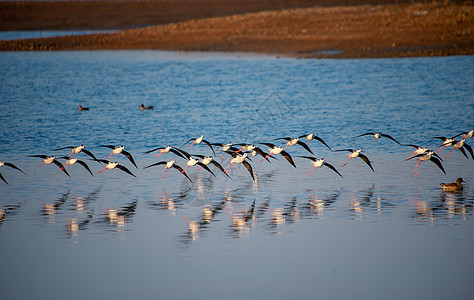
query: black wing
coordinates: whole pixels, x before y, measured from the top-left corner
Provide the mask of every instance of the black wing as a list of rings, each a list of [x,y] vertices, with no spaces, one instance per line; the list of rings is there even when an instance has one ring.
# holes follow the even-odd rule
[[[100,145],[100,147],[106,147],[112,149],[118,148],[116,146],[112,145]]]
[[[279,160],[276,157],[272,156],[267,157],[268,154],[266,153],[261,149],[257,147],[256,146],[254,150],[257,151],[255,152],[264,158],[268,161],[270,162],[269,157],[275,159]]]
[[[26,175],[27,174],[13,164],[12,163],[4,162],[4,165],[15,169],[21,172]]]
[[[289,153],[285,152],[287,151],[282,151],[281,153],[290,164],[292,164],[296,169],[296,166],[292,158]]]
[[[437,153],[433,151],[432,155],[436,157],[441,161],[443,161],[443,160]]]
[[[200,162],[197,163],[197,164],[207,171],[211,173],[214,177],[216,177],[214,173],[204,164]]]
[[[381,136],[388,138],[400,145],[403,145],[400,143],[395,139],[389,135],[381,133]]]
[[[78,160],[77,159],[77,163],[78,163],[84,167],[88,172],[89,170],[89,173],[93,176],[94,176],[89,167],[84,161]]]
[[[107,164],[110,162],[108,160],[102,159],[98,159],[97,161],[101,163]]]
[[[53,159],[53,163],[57,165],[66,175],[70,177],[70,176],[67,171],[61,163],[55,159],[54,161]]]
[[[66,147],[64,147],[55,149],[52,151],[55,151],[67,149],[73,149],[76,147],[70,146]]]
[[[185,159],[186,159],[186,156],[182,154],[186,153],[188,153],[183,150],[182,150],[175,148],[171,148],[170,151],[175,154]]]
[[[298,157],[308,159],[314,161],[318,160],[314,157],[304,156],[296,156]]]
[[[131,154],[128,152],[124,150],[122,150],[121,154],[125,155],[132,163],[136,168],[138,168]]]
[[[313,139],[316,139],[317,140],[323,144],[330,150],[332,151],[332,149],[326,144],[327,143],[323,141],[320,137],[313,135]]]
[[[472,159],[474,160],[474,156],[473,152],[472,147],[465,143],[464,142],[463,147],[467,149],[470,154]]]
[[[147,166],[142,169],[144,169],[155,166],[160,165],[167,164],[167,162],[165,161],[161,161],[156,163],[155,163],[151,165]]]
[[[459,148],[460,152],[468,159],[468,157],[464,149],[463,150],[464,146],[463,144],[463,147]]]
[[[368,164],[368,165],[372,170],[373,172],[374,170],[367,156],[366,156],[362,154],[360,152],[358,156],[362,159],[362,160]]]
[[[81,151],[81,152],[85,152],[84,153],[92,158],[97,161],[97,158],[89,151],[83,148]]]
[[[184,158],[189,160],[191,157],[191,155],[187,152],[183,150],[176,148],[175,151],[177,152],[172,152]]]
[[[306,149],[306,150],[312,154],[314,154],[309,147],[309,146],[304,143],[300,141],[298,141],[297,144],[301,146]]]
[[[359,137],[369,135],[374,135],[377,133],[371,132],[367,132],[369,133],[365,133],[357,136],[355,137]]]
[[[186,176],[187,179],[192,182],[192,181],[189,177],[184,171],[181,167],[175,164],[174,163],[172,167],[180,171],[180,173],[181,173],[185,176]]]
[[[48,158],[48,156],[44,155],[31,155],[28,157],[38,157],[44,159]]]
[[[226,173],[224,169],[217,161],[213,160],[211,160],[211,163],[214,165],[228,177],[230,178],[230,176]]]
[[[119,165],[116,166],[116,167],[125,172],[131,175],[136,178],[136,177],[132,172],[131,174],[131,170],[130,172],[126,167],[119,164]]]
[[[435,157],[431,157],[430,160],[434,163],[442,170],[445,175],[446,173],[440,161]]]
[[[439,139],[444,141],[448,139],[447,137],[442,136],[438,136],[436,137],[432,137],[435,139]]]
[[[187,144],[189,142],[194,140],[196,140],[192,138],[190,139],[183,144],[180,148]]]
[[[208,141],[203,139],[202,142],[206,143],[211,149],[214,155],[215,155],[215,152],[212,146]]]
[[[335,152],[343,151],[354,152],[354,150],[352,149],[339,149],[337,150],[332,150]]]
[[[417,149],[422,147],[420,147],[420,146],[412,144],[402,144],[402,145],[412,147]]]
[[[292,139],[289,137],[285,137],[281,138],[274,139],[277,140],[285,140],[289,141]]]
[[[144,152],[144,154],[149,154],[149,153],[165,148],[163,147],[157,147],[159,148],[155,148],[151,150]]]
[[[2,179],[7,185],[8,183],[5,179],[3,175],[2,175],[0,171],[0,179]]]
[[[254,177],[252,168],[250,164],[244,160],[242,163],[246,168],[249,172],[250,173],[253,180],[254,182],[255,180],[255,178]]]
[[[343,177],[336,169],[335,167],[328,163],[324,162],[323,165],[328,167],[338,174],[339,176]]]
[[[275,148],[277,146],[271,143],[258,143],[264,145],[265,145],[271,148]]]

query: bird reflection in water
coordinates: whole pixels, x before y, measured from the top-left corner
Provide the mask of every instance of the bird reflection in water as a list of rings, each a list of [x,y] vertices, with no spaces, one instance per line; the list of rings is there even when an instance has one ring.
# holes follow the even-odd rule
[[[7,219],[7,218],[11,217],[15,215],[20,211],[23,206],[23,203],[19,203],[15,204],[7,204],[9,205],[0,206],[0,227]]]
[[[232,222],[231,227],[232,231],[231,236],[239,237],[240,238],[249,236],[251,224],[255,224],[256,215],[255,214],[255,199],[249,208],[241,212],[236,212],[232,214]]]
[[[313,217],[322,218],[326,210],[330,208],[330,207],[337,199],[340,195],[342,189],[335,193],[330,195],[325,199],[321,199],[321,197],[317,195],[314,195],[314,190],[308,188],[307,193],[307,202],[301,206],[303,217]]]
[[[466,197],[467,192],[458,191],[456,192],[441,192],[438,197],[431,200],[422,200],[418,198],[415,202],[415,206],[412,212],[411,218],[421,222],[425,222],[429,221],[433,226],[438,222],[451,219],[458,218],[462,220],[467,220],[472,215],[474,199],[472,194],[470,198]]]
[[[138,202],[135,198],[133,201],[118,209],[107,209],[103,215],[104,215],[100,221],[99,219],[99,223],[104,224],[113,228],[117,232],[122,232],[126,231],[126,225],[132,218],[135,214]]]

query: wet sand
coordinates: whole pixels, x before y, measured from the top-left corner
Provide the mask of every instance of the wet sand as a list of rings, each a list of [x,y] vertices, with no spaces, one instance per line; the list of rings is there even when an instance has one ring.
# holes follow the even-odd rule
[[[380,0],[376,1],[338,0],[314,1],[302,0],[293,1],[167,0],[150,1],[114,1],[0,2],[0,30],[42,30],[47,29],[68,30],[91,29],[124,29],[116,33],[6,41],[0,41],[0,51],[32,50],[98,50],[121,49],[149,49],[181,51],[221,51],[252,52],[304,57],[331,57],[336,58],[468,55],[474,54],[474,6],[468,2],[454,2],[406,3]]]

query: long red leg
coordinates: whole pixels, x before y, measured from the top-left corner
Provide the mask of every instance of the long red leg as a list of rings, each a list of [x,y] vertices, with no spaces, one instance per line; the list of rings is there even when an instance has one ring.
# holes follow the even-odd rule
[[[447,156],[444,157],[449,158],[456,149],[454,146],[453,149],[449,152]]]
[[[164,174],[162,178],[164,179],[166,176],[169,170],[170,169],[166,169]]]
[[[189,164],[182,172],[183,173],[189,168]]]
[[[188,149],[192,147],[195,143],[195,140],[188,148]]]
[[[109,156],[104,159],[108,159],[115,153],[112,152]]]
[[[42,163],[41,164],[36,167],[39,167],[41,166],[46,163],[44,162]]]
[[[343,164],[343,168],[352,158],[352,156],[350,156],[346,163]]]
[[[107,169],[107,167],[105,167],[105,168],[97,172],[99,173]]]
[[[314,166],[310,167],[312,168],[306,173],[308,174],[313,170]]]
[[[163,152],[158,153],[160,154],[155,155],[155,157],[156,157],[160,156]]]
[[[269,154],[264,158],[259,162],[261,162],[270,156],[274,155],[270,153],[271,154]]]
[[[224,173],[227,174],[233,166],[234,164],[235,166],[235,163],[231,163],[227,169],[226,169]]]

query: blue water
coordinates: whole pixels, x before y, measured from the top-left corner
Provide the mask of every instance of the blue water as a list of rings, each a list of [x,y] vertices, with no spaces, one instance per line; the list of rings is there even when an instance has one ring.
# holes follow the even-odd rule
[[[107,298],[214,299],[260,298],[335,299],[361,297],[367,299],[470,299],[474,270],[473,249],[474,162],[456,150],[449,159],[444,158],[450,149],[440,151],[446,175],[432,162],[422,162],[417,178],[412,176],[416,160],[404,161],[414,150],[385,138],[375,141],[371,136],[355,137],[366,132],[381,131],[402,142],[438,149],[440,142],[433,136],[451,136],[474,128],[474,56],[426,58],[351,60],[306,60],[262,55],[141,51],[74,52],[9,52],[0,54],[0,161],[12,162],[28,175],[4,166],[0,170],[10,185],[0,182],[0,254],[2,261],[0,288],[7,299],[72,299],[99,298],[106,290]],[[358,157],[342,167],[348,157],[346,152],[332,152],[315,140],[308,143],[316,157],[325,157],[344,177],[323,166],[308,177],[311,161],[296,157],[311,155],[298,145],[287,148],[298,168],[294,168],[282,157],[269,163],[251,158],[257,181],[253,182],[247,170],[238,164],[229,173],[232,181],[212,166],[215,176],[194,167],[187,171],[193,184],[173,168],[163,180],[164,167],[142,168],[158,161],[174,159],[183,167],[186,161],[170,153],[157,157],[144,151],[171,144],[178,147],[202,134],[209,142],[283,143],[275,138],[297,136],[312,132],[324,139],[332,149],[360,148],[372,163],[375,173]],[[42,160],[28,155],[67,155],[70,151],[54,149],[83,144],[100,159],[112,151],[99,145],[123,145],[135,158],[137,169],[122,155],[111,156],[136,175],[137,179],[117,169],[97,173],[104,167],[80,153],[77,157],[90,165],[94,178],[81,165],[67,166],[70,178],[54,165],[38,166]],[[458,176],[468,182],[461,193],[443,193],[438,183],[455,181]],[[213,154],[205,144],[186,149],[194,154]],[[154,105],[154,110],[140,111],[139,104]],[[222,153],[217,146],[215,158],[220,162]],[[78,105],[89,107],[90,111],[78,111]],[[221,165],[229,166],[229,157]]]

